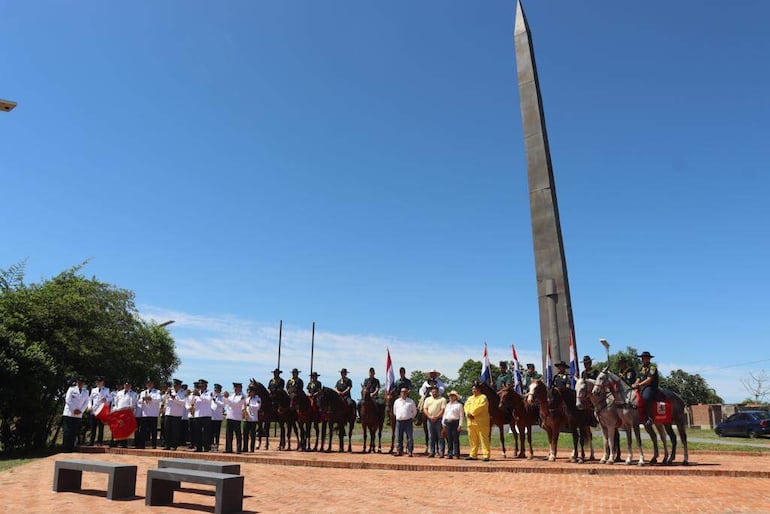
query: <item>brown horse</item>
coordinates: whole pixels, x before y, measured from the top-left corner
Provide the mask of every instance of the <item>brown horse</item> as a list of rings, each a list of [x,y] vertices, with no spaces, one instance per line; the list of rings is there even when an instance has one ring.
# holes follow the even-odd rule
[[[311,451],[311,428],[315,431],[315,442],[312,451],[318,451],[319,435],[319,424],[322,423],[321,414],[313,398],[304,393],[298,393],[296,396],[296,404],[297,422],[300,432],[300,449],[303,451]]]
[[[390,449],[388,453],[392,454],[394,450],[395,443],[396,427],[396,422],[395,415],[393,412],[393,405],[395,401],[399,396],[399,392],[397,392],[395,388],[394,388],[389,391],[385,394],[386,411],[385,415],[387,416],[389,424],[391,428],[391,445]]]
[[[339,452],[344,451],[344,438],[346,434],[346,427],[348,438],[348,452],[352,452],[352,434],[356,419],[356,411],[355,404],[351,405],[335,390],[324,386],[322,389],[322,404],[321,411],[326,420],[322,429],[322,452],[325,448],[325,431],[328,427],[329,435],[329,441],[328,448],[324,451],[331,451],[333,434],[336,428],[339,435]]]
[[[480,382],[480,392],[487,397],[490,420],[490,432],[493,425],[498,427],[503,458],[506,458],[505,433],[505,428],[506,424],[512,428],[513,412],[500,408],[500,401],[498,393],[490,386],[484,382]]]
[[[529,445],[529,459],[533,459],[532,436],[532,425],[537,425],[537,414],[534,406],[528,406],[525,401],[525,397],[519,394],[511,385],[508,385],[498,392],[500,409],[512,413],[513,418],[518,434],[514,434],[515,450],[515,458],[525,458],[525,435]]]
[[[269,451],[269,431],[272,422],[276,420],[277,413],[269,392],[265,386],[261,383],[252,378],[249,385],[256,387],[258,396],[260,397],[261,405],[259,414],[258,429],[258,440],[257,449],[261,449],[262,438],[265,437],[265,449]]]
[[[366,443],[367,445],[367,431],[369,432],[370,438],[370,443],[369,452],[374,454],[375,434],[378,433],[378,452],[382,454],[381,443],[381,439],[384,422],[384,412],[369,392],[367,388],[362,388],[361,397],[361,402],[359,408],[359,418],[363,428],[363,446],[362,453],[367,452]]]
[[[271,394],[271,399],[276,408],[276,415],[275,419],[278,423],[280,428],[280,439],[279,450],[291,450],[291,442],[292,432],[294,433],[298,443],[298,449],[300,449],[299,444],[300,438],[297,426],[297,415],[296,410],[291,407],[291,401],[287,392],[282,389],[278,389]]]
[[[547,433],[549,442],[549,461],[555,461],[558,448],[558,439],[562,428],[566,428],[573,435],[573,452],[568,461],[581,463],[585,461],[584,444],[586,437],[591,441],[590,422],[588,412],[577,409],[575,392],[567,388],[554,388],[548,389],[543,381],[537,380],[530,384],[527,400],[532,405],[536,400],[539,404],[541,423]],[[593,460],[593,447],[591,442],[591,457]],[[578,456],[578,445],[580,445],[580,456]]]

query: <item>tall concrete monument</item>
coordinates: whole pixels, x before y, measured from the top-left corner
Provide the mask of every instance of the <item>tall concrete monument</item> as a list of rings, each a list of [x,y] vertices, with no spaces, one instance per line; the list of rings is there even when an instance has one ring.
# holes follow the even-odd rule
[[[514,38],[518,79],[527,165],[539,308],[541,339],[544,366],[549,344],[554,364],[562,359],[569,363],[569,344],[574,328],[567,272],[552,165],[531,35],[521,2],[517,0]]]

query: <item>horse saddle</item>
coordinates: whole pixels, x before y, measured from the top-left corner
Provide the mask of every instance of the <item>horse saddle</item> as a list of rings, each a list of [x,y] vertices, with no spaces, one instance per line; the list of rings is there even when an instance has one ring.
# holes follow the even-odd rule
[[[654,424],[668,424],[672,423],[673,413],[672,405],[671,401],[663,389],[656,391],[654,399],[655,405],[653,420]],[[640,392],[638,390],[634,390],[637,402],[637,409],[641,418],[644,418],[645,414],[645,405]]]

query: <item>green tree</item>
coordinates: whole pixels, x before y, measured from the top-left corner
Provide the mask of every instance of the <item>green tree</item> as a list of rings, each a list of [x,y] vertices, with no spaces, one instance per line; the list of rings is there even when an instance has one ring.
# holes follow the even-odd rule
[[[113,384],[128,379],[139,385],[150,376],[158,383],[168,378],[178,364],[173,342],[167,330],[139,319],[132,292],[79,274],[85,262],[37,284],[24,285],[17,266],[0,272],[0,329],[0,390],[7,394],[0,395],[0,444],[3,452],[37,449],[56,439],[63,403],[64,394],[76,375],[83,375],[90,383],[100,374]]]
[[[718,396],[715,390],[709,386],[706,380],[698,374],[691,374],[679,369],[670,372],[667,377],[661,376],[659,384],[661,388],[671,389],[680,395],[687,405],[702,404],[718,404],[723,403],[722,398]]]
[[[467,397],[472,394],[472,383],[480,378],[483,362],[471,359],[467,359],[458,370],[458,375],[456,380],[452,382],[453,388],[457,390],[460,395]],[[499,367],[490,363],[490,366],[493,380],[500,374]]]

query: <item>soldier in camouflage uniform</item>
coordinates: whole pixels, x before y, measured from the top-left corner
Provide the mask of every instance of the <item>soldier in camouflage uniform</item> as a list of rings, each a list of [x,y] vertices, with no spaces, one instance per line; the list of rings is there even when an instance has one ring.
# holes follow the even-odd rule
[[[268,390],[272,396],[274,394],[279,390],[283,390],[285,386],[285,382],[279,375],[283,372],[277,368],[273,370],[273,378],[269,381],[268,386]]]
[[[566,370],[567,366],[566,362],[561,361],[555,364],[555,366],[557,368],[557,372],[554,376],[553,381],[553,387],[571,388],[570,380],[569,375]]]
[[[304,382],[299,376],[300,371],[296,368],[293,368],[291,374],[292,372],[292,377],[288,381],[286,385],[286,391],[290,399],[290,406],[295,409],[296,405],[296,394],[304,392]]]
[[[335,389],[339,394],[346,402],[350,408],[355,408],[355,403],[351,398],[350,394],[352,387],[352,381],[347,377],[348,371],[346,368],[342,368],[340,371],[341,378],[337,381],[335,385]]]
[[[310,380],[307,386],[307,392],[315,404],[316,408],[320,410],[321,406],[322,388],[323,388],[322,383],[317,379],[320,375],[316,372],[312,372],[310,375]]]

